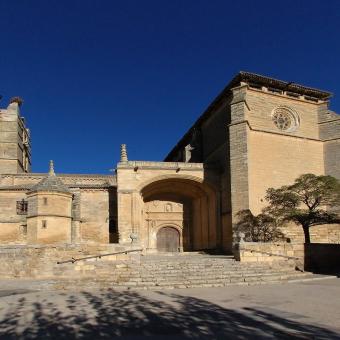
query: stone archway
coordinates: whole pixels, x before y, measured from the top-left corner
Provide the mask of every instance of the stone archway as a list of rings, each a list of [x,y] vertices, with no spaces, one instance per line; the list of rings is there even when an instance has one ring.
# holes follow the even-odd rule
[[[168,226],[176,228],[180,236],[180,251],[212,250],[219,247],[221,238],[219,214],[219,193],[215,186],[217,179],[213,173],[203,167],[202,163],[154,162],[125,161],[117,165],[118,223],[119,243],[126,244],[134,243],[149,252],[157,252],[157,232],[162,227]]]
[[[141,223],[140,234],[144,240],[144,244],[149,251],[164,251],[165,244],[160,245],[159,242],[168,242],[169,245],[178,242],[180,251],[190,251],[208,249],[215,249],[217,246],[217,229],[216,196],[214,192],[204,185],[189,179],[177,177],[159,180],[149,183],[140,190],[143,207],[143,222]],[[160,241],[158,233],[161,228],[166,227],[174,228],[176,225],[175,230],[171,229],[164,229],[163,241]],[[176,241],[170,237],[174,237],[176,231],[179,236]]]
[[[157,251],[160,252],[178,252],[180,249],[180,235],[177,229],[173,227],[169,226],[164,226],[159,229],[156,235],[157,239]]]

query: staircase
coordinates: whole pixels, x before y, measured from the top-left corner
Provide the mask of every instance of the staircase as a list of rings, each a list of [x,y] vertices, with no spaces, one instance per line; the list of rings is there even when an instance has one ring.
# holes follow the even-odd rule
[[[274,265],[265,263],[242,263],[234,260],[232,256],[197,254],[188,253],[187,255],[180,254],[171,256],[163,255],[153,255],[137,256],[136,260],[124,261],[104,261],[99,259],[94,261],[85,261],[81,263],[71,263],[55,265],[53,270],[54,278],[58,277],[54,287],[61,288],[112,288],[159,289],[206,287],[221,287],[231,285],[248,285],[283,282],[307,279],[314,275],[297,271],[290,265],[286,263],[278,263]]]

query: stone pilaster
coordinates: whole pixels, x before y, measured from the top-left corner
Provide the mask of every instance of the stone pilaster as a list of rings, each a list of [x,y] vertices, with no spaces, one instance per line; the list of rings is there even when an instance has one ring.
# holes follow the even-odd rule
[[[246,120],[247,109],[248,111],[246,100],[246,86],[240,86],[240,87],[233,89],[233,99],[231,103],[231,123],[229,127],[230,149],[231,191],[231,202],[233,215],[232,218],[232,224],[236,223],[236,215],[238,211],[249,208],[249,191],[248,168],[248,125]]]

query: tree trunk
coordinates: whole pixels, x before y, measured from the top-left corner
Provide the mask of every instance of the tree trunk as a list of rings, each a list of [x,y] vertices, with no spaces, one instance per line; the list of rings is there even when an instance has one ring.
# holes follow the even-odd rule
[[[304,235],[305,239],[305,243],[308,244],[310,243],[310,239],[309,226],[303,226]]]

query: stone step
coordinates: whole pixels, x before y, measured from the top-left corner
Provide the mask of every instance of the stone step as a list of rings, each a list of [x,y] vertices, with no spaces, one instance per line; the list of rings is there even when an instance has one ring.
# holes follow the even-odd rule
[[[102,273],[95,272],[96,276],[101,277],[106,279],[110,279],[113,281],[117,280],[132,281],[144,281],[142,280],[151,281],[168,281],[173,279],[194,280],[203,280],[207,279],[219,280],[217,279],[227,280],[231,278],[234,279],[250,279],[254,277],[264,278],[275,276],[279,278],[291,275],[303,275],[303,273],[299,273],[291,271],[282,272],[277,272],[273,271],[259,275],[258,273],[249,273],[245,274],[237,273],[230,273],[227,275],[222,274],[216,275],[191,275],[179,274],[157,275],[142,275],[144,274],[136,275],[132,275],[128,273],[119,275],[109,273],[101,272]],[[89,270],[88,273],[90,275],[92,274]]]
[[[309,273],[300,273],[298,274],[293,274],[285,277],[273,275],[264,280],[259,277],[255,277],[252,279],[245,280],[241,278],[232,278],[229,280],[203,280],[189,281],[179,280],[156,282],[152,281],[118,282],[113,282],[109,280],[100,279],[89,281],[85,279],[76,281],[61,281],[56,284],[62,287],[72,288],[73,287],[77,289],[82,288],[113,288],[118,287],[140,289],[162,289],[185,288],[212,287],[220,287],[232,285],[248,285],[272,283],[279,283],[307,278],[313,276]]]
[[[197,254],[191,255],[167,255],[141,256],[140,260],[120,261],[104,261],[100,259],[55,265],[45,271],[46,276],[59,277],[61,284],[78,287],[120,287],[140,289],[155,289],[197,287],[218,287],[235,284],[239,285],[272,283],[277,282],[285,282],[291,279],[300,279],[310,274],[298,272],[289,264],[279,264],[273,265],[266,263],[239,263],[229,256],[216,256]],[[72,277],[76,277],[80,280],[67,280]]]
[[[227,275],[231,274],[236,273],[244,275],[256,273],[257,274],[265,274],[274,271],[283,273],[289,271],[287,272],[294,270],[291,268],[261,268],[256,270],[247,268],[230,269],[230,268],[222,270],[201,270],[203,271],[181,269],[171,270],[162,270],[158,269],[152,270],[147,270],[142,267],[138,269],[136,268],[131,269],[127,267],[128,268],[121,268],[89,266],[89,265],[78,268],[79,271],[94,270],[98,273],[109,273],[119,275],[128,275],[132,276],[137,275],[171,275],[175,274],[188,275]],[[69,272],[78,271],[73,267],[69,267],[65,268],[61,267],[54,267],[53,270],[55,272]]]

